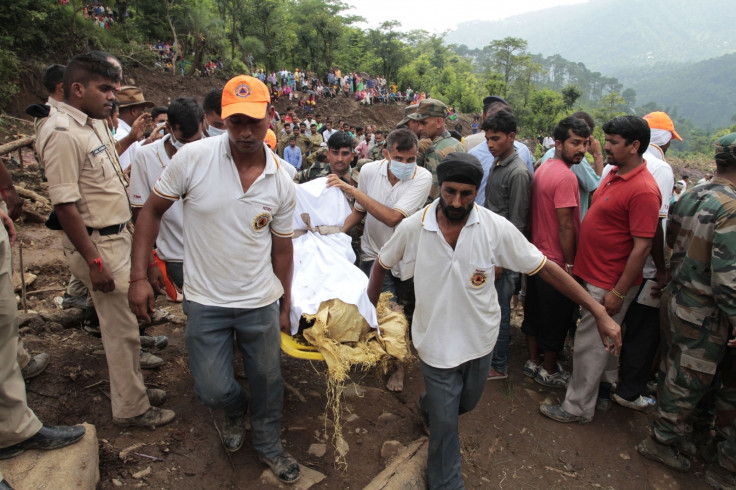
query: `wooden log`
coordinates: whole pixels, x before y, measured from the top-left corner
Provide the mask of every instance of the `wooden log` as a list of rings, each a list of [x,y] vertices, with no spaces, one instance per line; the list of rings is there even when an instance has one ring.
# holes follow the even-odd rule
[[[389,465],[366,486],[362,490],[374,490],[426,488],[427,484],[426,479],[427,459],[428,441],[427,437],[421,437],[408,446],[404,451],[395,457]]]
[[[32,145],[35,140],[35,135],[30,135],[32,136],[27,136],[9,143],[3,144],[5,145],[0,145],[0,155],[4,155],[24,147],[27,146]]]
[[[20,196],[46,205],[50,205],[49,199],[35,192],[20,185],[15,186],[16,191]]]

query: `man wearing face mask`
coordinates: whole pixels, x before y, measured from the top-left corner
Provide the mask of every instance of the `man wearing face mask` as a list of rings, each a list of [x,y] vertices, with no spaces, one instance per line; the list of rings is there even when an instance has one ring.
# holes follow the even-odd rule
[[[226,132],[225,123],[221,116],[221,105],[222,89],[213,89],[205,95],[202,104],[202,108],[204,112],[204,117],[206,122],[204,132],[206,137],[211,137],[218,136]]]
[[[142,207],[152,192],[154,186],[174,155],[186,144],[201,139],[203,135],[202,124],[204,117],[203,109],[194,98],[182,97],[172,102],[168,107],[167,135],[150,145],[143,146],[138,152],[132,166],[129,191],[134,223],[136,221]],[[175,201],[162,218],[158,237],[156,241],[156,252],[160,259],[165,262],[167,275],[180,291],[183,286],[183,261],[184,255],[183,232],[183,201]]]
[[[383,153],[385,159],[367,163],[361,167],[358,188],[353,187],[333,175],[328,176],[328,186],[337,186],[356,200],[353,210],[343,224],[343,232],[348,233],[365,218],[365,225],[361,240],[360,267],[368,276],[381,248],[391,237],[396,226],[405,218],[412,215],[425,204],[432,185],[432,175],[427,169],[417,166],[418,140],[413,132],[404,128],[389,133]],[[412,317],[414,300],[413,295],[414,289],[411,275],[407,276],[405,263],[399,262],[385,278],[381,292],[391,292],[398,303],[404,305],[407,318]],[[399,364],[396,370],[389,378],[386,386],[389,391],[403,391],[404,366]]]

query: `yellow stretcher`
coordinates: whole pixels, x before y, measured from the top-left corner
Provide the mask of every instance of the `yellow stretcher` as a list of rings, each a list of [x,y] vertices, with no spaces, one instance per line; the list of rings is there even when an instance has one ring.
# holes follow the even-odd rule
[[[281,333],[281,348],[284,353],[295,358],[309,360],[324,361],[324,357],[315,347],[310,344],[302,337],[291,336],[282,331]]]

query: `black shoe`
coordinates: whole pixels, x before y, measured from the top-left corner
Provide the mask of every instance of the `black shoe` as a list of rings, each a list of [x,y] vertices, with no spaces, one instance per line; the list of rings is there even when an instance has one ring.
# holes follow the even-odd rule
[[[146,393],[149,400],[149,404],[155,407],[163,405],[166,401],[167,397],[167,391],[160,389],[146,389]]]
[[[86,429],[82,426],[42,426],[42,428],[32,437],[14,445],[6,448],[0,449],[0,460],[14,457],[29,449],[42,449],[47,450],[60,448],[69,445],[78,441],[85,435]]]
[[[226,449],[230,452],[234,452],[240,449],[244,442],[246,430],[245,429],[244,416],[234,417],[226,416],[224,426],[222,431],[223,443]]]
[[[9,484],[7,480],[3,479],[4,480],[0,481],[0,490],[14,490],[12,486]]]
[[[262,456],[258,457],[260,461],[266,464],[270,467],[274,474],[281,482],[289,484],[296,482],[301,477],[299,464],[297,462],[289,453],[284,450],[282,453],[271,459]]]

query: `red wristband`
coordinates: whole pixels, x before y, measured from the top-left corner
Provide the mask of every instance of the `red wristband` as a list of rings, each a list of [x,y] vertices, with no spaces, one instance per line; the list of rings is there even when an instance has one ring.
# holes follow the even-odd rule
[[[97,258],[89,262],[89,266],[97,265],[98,267],[99,272],[102,272],[103,265],[102,262],[102,258],[100,257]]]
[[[151,262],[147,265],[147,269],[150,269],[156,267],[157,265],[155,261],[152,262]]]
[[[129,280],[129,283],[133,283],[139,281],[148,279],[145,277],[140,277],[142,278],[133,279]]]

